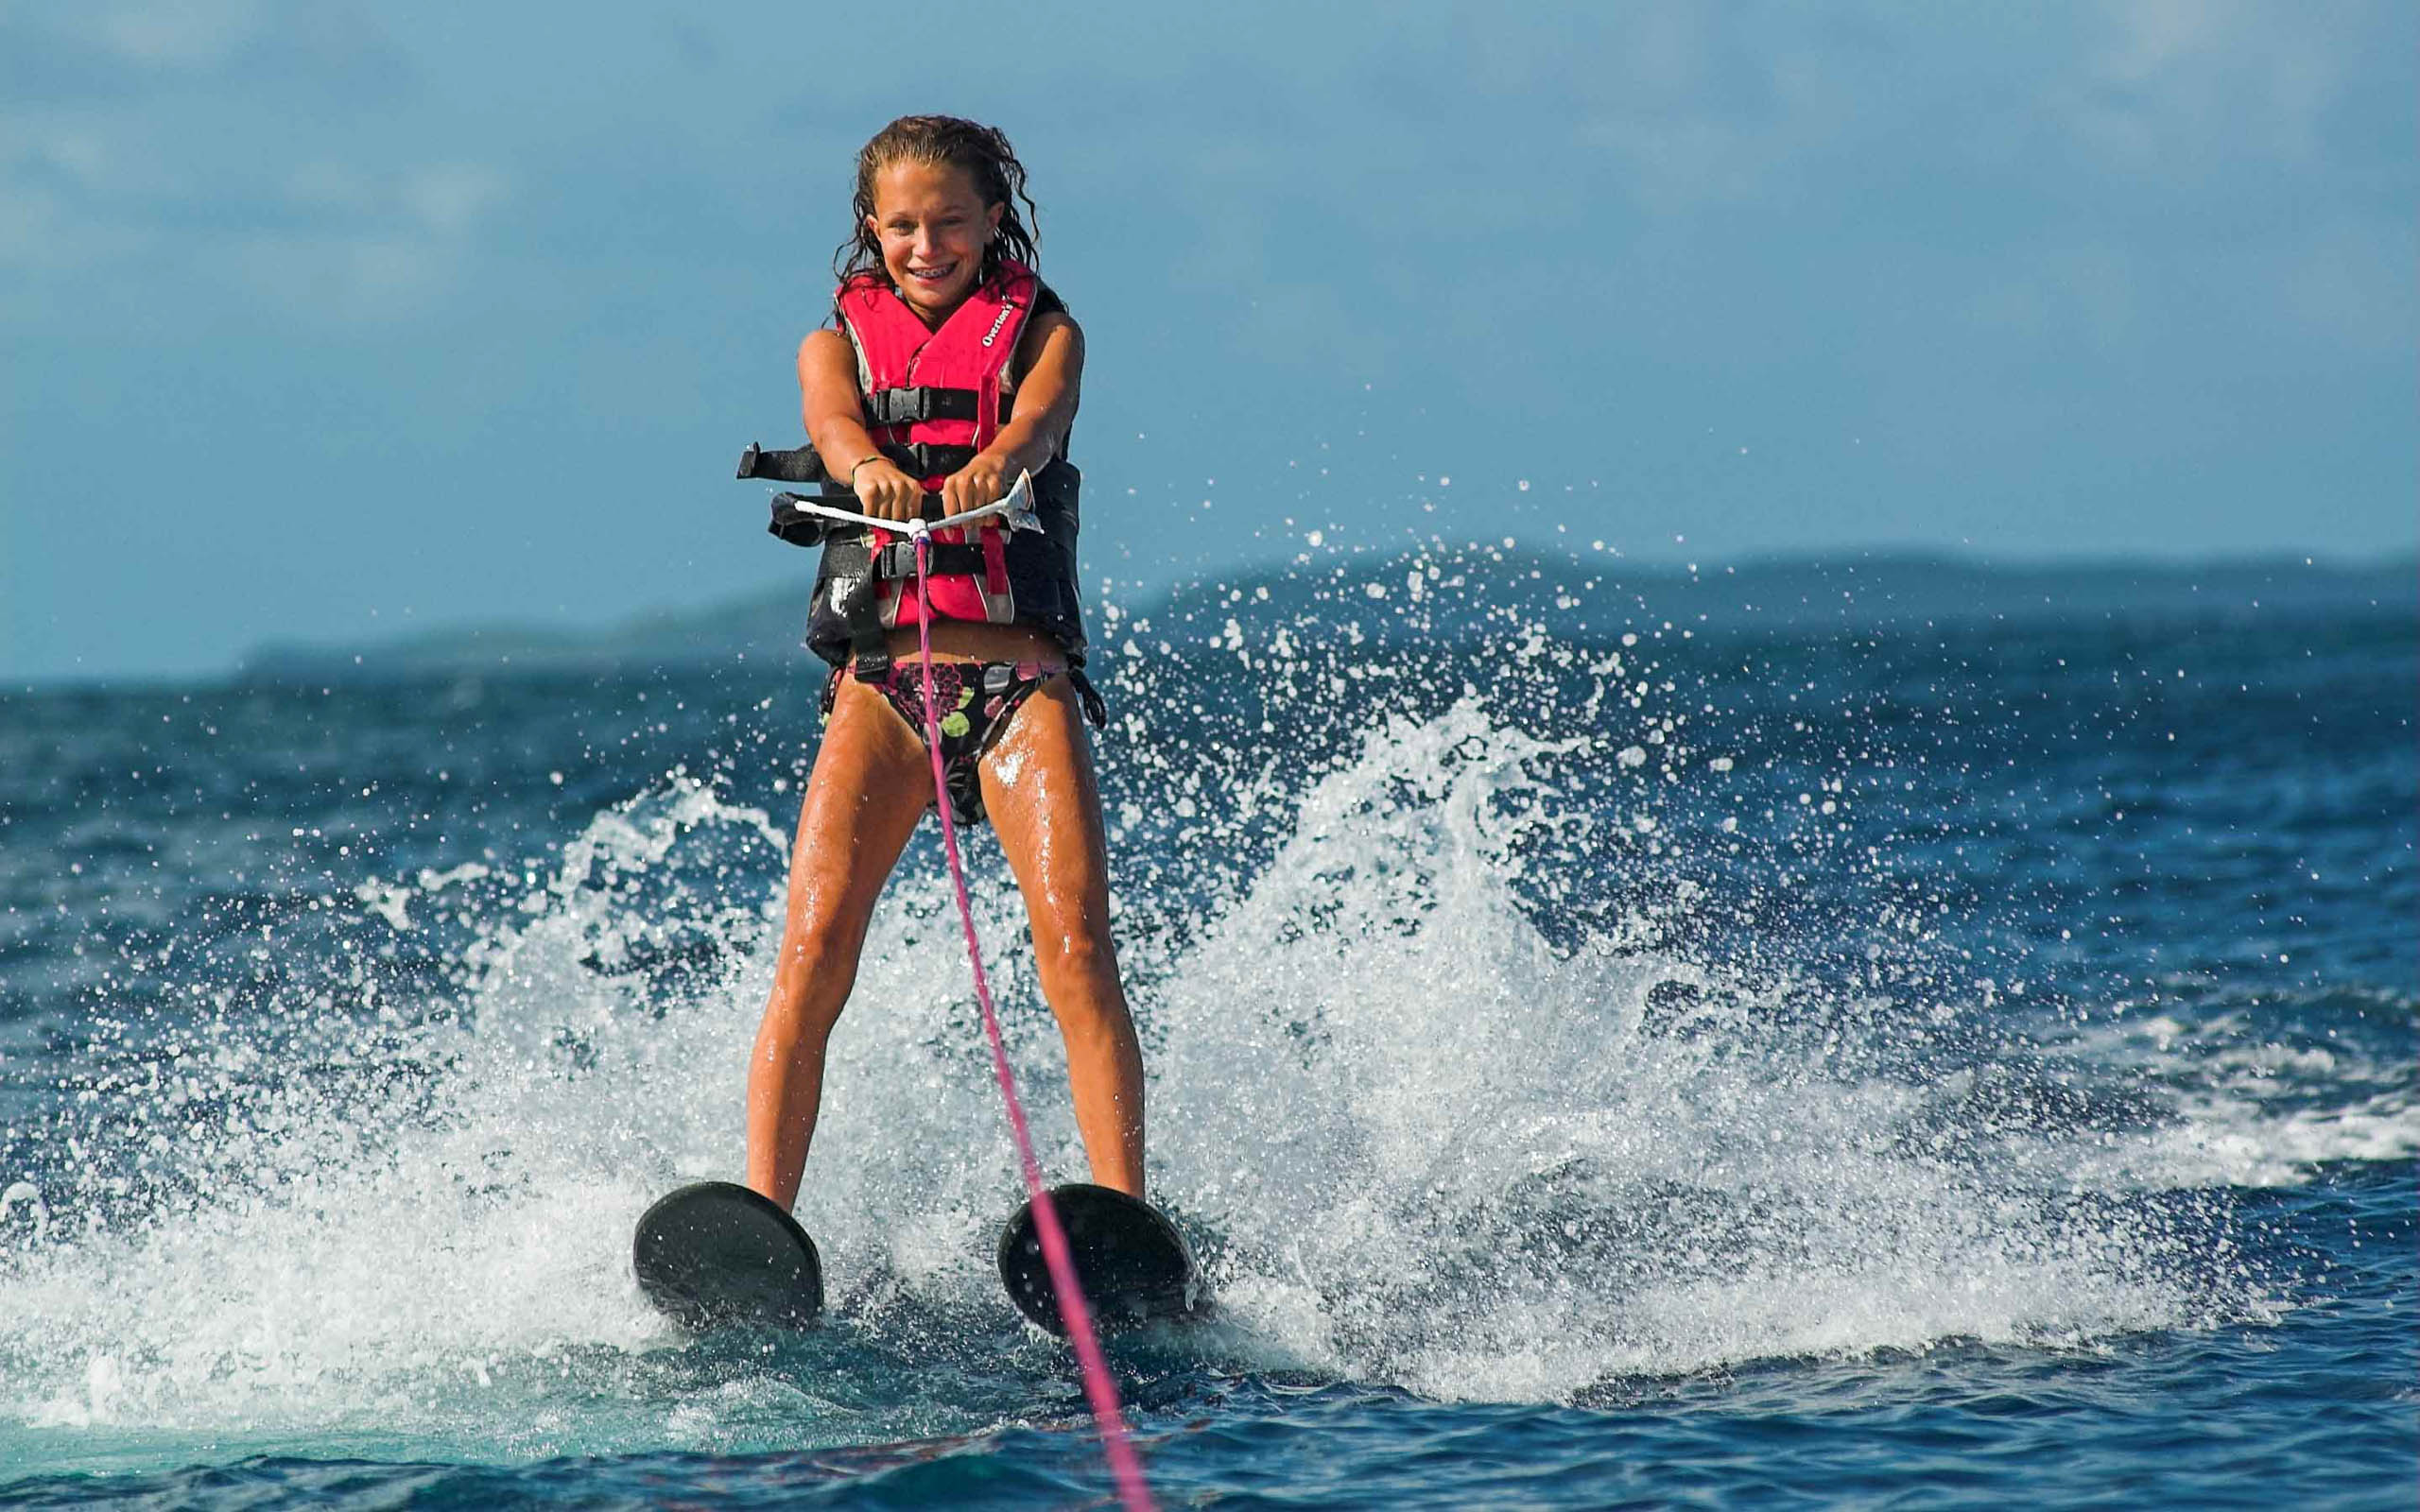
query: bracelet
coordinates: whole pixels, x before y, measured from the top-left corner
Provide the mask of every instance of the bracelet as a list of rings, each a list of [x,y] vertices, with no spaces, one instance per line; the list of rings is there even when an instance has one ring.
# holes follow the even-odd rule
[[[886,459],[883,454],[877,451],[860,458],[848,472],[847,477],[849,485],[853,488],[857,473],[863,467],[873,462]]]

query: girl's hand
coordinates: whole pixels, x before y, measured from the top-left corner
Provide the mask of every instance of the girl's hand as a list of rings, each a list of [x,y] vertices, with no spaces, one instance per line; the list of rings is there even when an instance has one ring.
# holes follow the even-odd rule
[[[986,454],[979,454],[958,472],[944,479],[942,490],[944,514],[952,516],[989,506],[1007,492],[1004,459]]]
[[[856,467],[851,478],[863,513],[877,518],[903,522],[916,518],[922,509],[923,491],[918,484],[887,459],[878,456]]]

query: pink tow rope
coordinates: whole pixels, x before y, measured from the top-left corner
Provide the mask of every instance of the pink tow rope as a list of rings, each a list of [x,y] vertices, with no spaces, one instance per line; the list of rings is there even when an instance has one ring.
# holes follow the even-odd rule
[[[930,651],[931,609],[927,591],[929,537],[924,528],[912,530],[920,615],[918,621],[925,743],[931,759],[937,808],[978,1001],[995,1073],[1020,1158],[1040,1240],[1060,1313],[1080,1361],[1085,1388],[1122,1501],[1129,1512],[1150,1512],[1154,1505],[1130,1440],[1115,1385],[1097,1340],[1091,1314],[1075,1272],[1067,1239],[1046,1191],[1019,1099],[981,958],[947,794]]]

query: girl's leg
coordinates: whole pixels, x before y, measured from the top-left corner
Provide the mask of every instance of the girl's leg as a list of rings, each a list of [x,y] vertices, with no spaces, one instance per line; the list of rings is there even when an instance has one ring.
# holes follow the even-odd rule
[[[980,764],[983,800],[1028,909],[1041,986],[1064,1037],[1076,1117],[1096,1182],[1141,1197],[1144,1188],[1145,1108],[1142,1063],[1111,939],[1107,863],[1099,804],[1078,698],[1064,677],[1055,679],[1025,700],[1008,732]]]
[[[804,797],[789,875],[786,923],[769,998],[751,1058],[747,1104],[747,1185],[787,1209],[795,1198],[817,1119],[827,1039],[852,987],[871,916],[884,883],[933,796],[925,747],[878,694],[851,679],[841,681]]]

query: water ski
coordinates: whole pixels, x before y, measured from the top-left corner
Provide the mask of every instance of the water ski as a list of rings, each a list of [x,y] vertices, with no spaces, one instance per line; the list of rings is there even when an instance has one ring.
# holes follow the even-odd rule
[[[1197,1318],[1207,1314],[1210,1305],[1192,1257],[1170,1222],[1149,1204],[1110,1188],[1085,1183],[1072,1183],[1053,1188],[1049,1195],[1067,1236],[1077,1274],[1098,1328],[1107,1333],[1150,1322]],[[1029,1202],[1020,1207],[1004,1228],[998,1246],[998,1269],[1011,1298],[1027,1318],[1053,1333],[1065,1334]]]
[[[639,1285],[653,1305],[679,1323],[698,1329],[732,1324],[801,1328],[814,1321],[823,1306],[820,1258],[810,1238],[786,1211],[751,1189],[731,1182],[710,1181],[682,1187],[657,1201],[640,1217],[633,1239],[633,1267]]]

